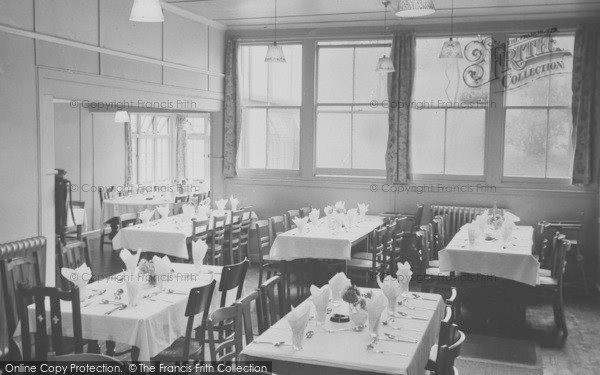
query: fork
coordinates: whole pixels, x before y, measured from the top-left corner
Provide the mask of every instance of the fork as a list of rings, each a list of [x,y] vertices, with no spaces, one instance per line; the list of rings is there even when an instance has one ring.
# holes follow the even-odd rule
[[[367,350],[369,350],[375,353],[382,354],[392,354],[407,357],[407,355],[403,353],[398,352],[389,350],[379,350],[375,348],[374,343],[371,343],[367,345]]]

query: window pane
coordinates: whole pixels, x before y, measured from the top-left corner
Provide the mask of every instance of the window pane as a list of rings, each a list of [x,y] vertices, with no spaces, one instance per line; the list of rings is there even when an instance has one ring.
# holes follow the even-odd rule
[[[352,138],[352,168],[361,169],[385,169],[385,156],[388,137],[388,114],[384,112],[371,110],[367,108],[356,109],[353,117]]]
[[[267,168],[272,169],[299,169],[299,137],[300,109],[280,109],[270,108],[268,111],[268,124],[267,143],[268,147],[267,154]]]
[[[447,110],[446,145],[446,157],[445,174],[456,175],[473,175],[482,176],[484,172],[485,124],[485,110],[481,109],[452,110]]]
[[[444,110],[440,109],[422,109],[411,111],[411,127],[410,136],[412,169],[414,173],[421,174],[444,174],[444,125],[445,117]]]
[[[169,142],[169,138],[156,138],[156,171],[155,182],[162,182],[170,180],[170,163]]]
[[[377,62],[382,55],[390,56],[391,47],[374,47],[368,48],[365,47],[361,48],[356,48],[355,56],[354,79],[354,103],[368,103],[374,100],[380,101],[387,100],[387,74],[381,74],[376,71]]]
[[[506,116],[504,158],[504,176],[532,177],[545,177],[546,162],[547,124],[547,110],[543,109],[506,109]]]
[[[571,83],[574,37],[570,36],[543,35],[538,37],[526,38],[509,38],[509,47],[508,71],[502,76],[506,92],[506,106],[570,106],[572,94]]]
[[[556,178],[571,178],[573,165],[573,152],[571,148],[572,117],[570,109],[550,109],[549,114],[548,155],[547,163],[548,167],[547,177]]]
[[[351,120],[350,107],[319,107],[317,115],[316,148],[316,156],[317,160],[316,164],[318,168],[351,168]]]
[[[238,155],[241,167],[246,168],[257,168],[264,169],[266,166],[266,149],[267,141],[266,130],[267,126],[266,113],[266,109],[259,109],[247,108],[242,111],[243,122],[240,146],[239,154]]]
[[[484,103],[489,102],[490,56],[490,50],[486,46],[489,37],[484,36],[480,37],[462,37],[453,39],[459,41],[463,50],[464,59],[447,59],[439,58],[440,51],[447,38],[416,38],[416,65],[413,100],[418,103],[428,103],[441,106],[448,102],[465,104]]]
[[[186,177],[190,180],[205,180],[205,162],[204,158],[205,150],[205,139],[188,139],[186,147]]]
[[[352,94],[353,83],[351,78],[353,75],[353,64],[354,48],[320,48],[318,58],[318,103],[351,103],[353,99],[353,92]]]
[[[140,115],[139,132],[141,134],[152,134],[153,130],[153,116],[149,115]]]
[[[269,105],[278,106],[278,105],[293,106],[301,106],[302,84],[302,49],[301,45],[282,45],[286,62],[283,64],[267,64],[263,62],[263,64],[268,66],[269,72]]]
[[[208,122],[208,116],[206,117],[190,117],[186,118],[186,120],[189,124],[189,128],[186,130],[186,134],[189,135],[196,135],[194,134],[202,135],[206,134],[206,130]]]
[[[157,135],[168,135],[169,133],[169,126],[168,128],[169,117],[161,116],[155,116],[155,122],[156,130],[155,130]]]
[[[243,105],[266,105],[268,101],[267,91],[268,83],[268,64],[264,62],[268,46],[264,45],[252,46],[241,46],[239,55],[240,63],[240,79],[242,101]]]

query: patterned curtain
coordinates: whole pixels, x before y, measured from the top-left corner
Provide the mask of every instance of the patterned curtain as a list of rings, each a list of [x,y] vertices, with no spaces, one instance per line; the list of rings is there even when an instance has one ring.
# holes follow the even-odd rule
[[[125,145],[126,149],[125,156],[125,186],[131,186],[133,177],[133,157],[134,159],[133,150],[132,127],[130,122],[125,122]]]
[[[572,88],[573,93],[572,100],[572,109],[573,121],[572,140],[574,147],[574,161],[572,181],[573,185],[591,185],[598,177],[598,157],[599,150],[596,149],[599,141],[600,103],[600,24],[579,26],[576,31],[573,61]]]
[[[227,43],[225,61],[225,79],[224,122],[224,177],[233,177],[237,176],[236,163],[241,130],[241,109],[238,88],[238,73],[237,69],[238,49],[239,45],[238,41],[230,39]]]
[[[407,184],[410,176],[409,122],[410,118],[409,105],[411,98],[415,68],[415,37],[413,33],[398,33],[393,36],[391,56],[396,71],[388,76],[389,114],[389,131],[386,158],[387,181],[394,183]]]
[[[187,146],[186,141],[186,132],[184,128],[184,125],[186,121],[186,117],[182,115],[177,115],[176,118],[176,177],[178,180],[182,180],[186,178],[186,150]]]

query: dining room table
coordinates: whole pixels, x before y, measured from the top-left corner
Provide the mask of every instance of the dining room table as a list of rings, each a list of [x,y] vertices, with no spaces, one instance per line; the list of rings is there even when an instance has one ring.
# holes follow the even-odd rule
[[[187,319],[184,314],[190,289],[207,285],[214,279],[219,283],[223,267],[204,265],[198,270],[191,264],[172,263],[173,272],[164,284],[164,291],[153,285],[144,285],[141,291],[142,295],[136,306],[131,306],[124,281],[125,273],[119,273],[86,285],[87,297],[81,304],[82,339],[114,342],[129,345],[139,350],[138,361],[148,361],[168,347],[178,338],[185,335]],[[63,335],[73,337],[72,307],[70,302],[61,301]],[[35,304],[28,306],[29,326],[33,331],[36,327]],[[220,307],[220,295],[215,287],[210,306],[211,311]],[[227,298],[227,306],[235,301],[235,293],[228,293]],[[15,331],[15,337],[21,336],[20,324]],[[50,314],[50,305],[46,303],[47,322]],[[123,293],[119,300],[116,294],[120,289]],[[126,305],[121,309],[117,308],[121,303]]]
[[[289,261],[300,259],[319,259],[350,260],[352,247],[364,240],[368,241],[370,236],[375,229],[383,224],[383,218],[375,215],[366,215],[359,219],[355,225],[332,229],[329,225],[326,217],[319,219],[318,223],[307,223],[301,233],[297,228],[278,234],[273,243],[270,250],[270,256],[271,260]]]
[[[102,222],[105,222],[112,218],[128,213],[138,213],[147,209],[153,210],[160,206],[167,205],[172,205],[175,201],[176,195],[165,193],[160,194],[141,194],[126,196],[119,196],[103,200],[101,208],[101,218]]]
[[[468,223],[460,229],[446,246],[438,254],[440,272],[459,272],[492,276],[515,281],[535,287],[539,281],[539,272],[540,264],[533,254],[533,237],[534,229],[530,226],[515,226],[508,241],[504,242],[497,236],[481,235],[471,244],[468,233]]]
[[[371,336],[368,328],[356,329],[353,322],[337,323],[330,319],[335,314],[349,315],[349,306],[346,302],[337,303],[330,301],[327,316],[323,325],[318,325],[314,318],[315,308],[309,298],[301,303],[311,305],[311,314],[306,330],[307,334],[301,349],[297,350],[291,345],[292,330],[284,317],[265,331],[242,350],[240,359],[248,361],[271,361],[273,373],[291,375],[299,374],[326,375],[386,374],[409,375],[424,374],[431,348],[437,341],[441,321],[445,311],[445,304],[441,296],[436,294],[407,292],[402,294],[397,312],[392,315],[384,310],[382,314],[382,324],[379,337],[375,339]],[[378,289],[360,288],[363,293],[371,290],[375,299],[382,291]]]

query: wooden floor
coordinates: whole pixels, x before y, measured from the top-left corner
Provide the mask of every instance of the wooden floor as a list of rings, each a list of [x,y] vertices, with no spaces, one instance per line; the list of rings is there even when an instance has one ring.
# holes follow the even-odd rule
[[[600,373],[600,313],[600,300],[597,294],[587,297],[566,291],[566,314],[569,330],[569,335],[563,347],[557,347],[553,329],[553,315],[551,306],[535,306],[527,308],[527,321],[528,329],[525,335],[539,347],[538,351],[542,355],[543,375],[596,375]],[[97,239],[91,239],[90,244],[93,274],[99,276],[108,276],[120,271],[123,267],[117,252],[113,252],[108,245],[103,252],[99,251]],[[504,353],[497,353],[503,346],[498,344],[497,336],[490,336],[487,341],[484,336],[478,335],[478,342],[477,355],[485,357],[485,353],[493,353],[489,358],[502,358]],[[246,288],[258,287],[258,269],[255,265],[251,265],[246,281]],[[512,332],[502,332],[502,336],[510,336]],[[522,338],[523,332],[514,333]],[[295,298],[294,289],[292,287],[292,298]],[[505,350],[515,350],[509,347]],[[466,357],[470,353],[463,353]]]

